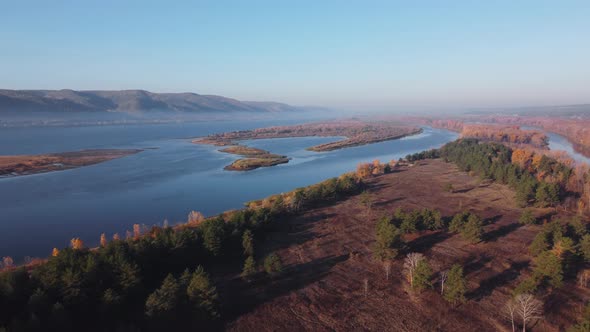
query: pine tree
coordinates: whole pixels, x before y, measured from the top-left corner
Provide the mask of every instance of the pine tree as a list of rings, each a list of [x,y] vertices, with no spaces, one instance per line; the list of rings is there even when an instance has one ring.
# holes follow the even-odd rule
[[[246,230],[243,234],[242,239],[242,245],[244,250],[244,254],[247,256],[252,256],[254,253],[254,242],[252,233],[250,230]]]
[[[180,288],[176,280],[172,274],[169,274],[164,280],[160,288],[156,289],[153,293],[148,296],[146,303],[146,314],[151,317],[155,317],[170,316],[174,314],[180,302],[181,295],[180,292]]]
[[[542,231],[537,234],[533,240],[533,241],[529,247],[529,250],[532,255],[536,256],[538,255],[549,248],[548,237],[547,233],[543,231]]]
[[[221,217],[213,219],[207,221],[202,224],[203,236],[203,240],[205,248],[214,256],[220,255],[221,249],[221,245],[224,234],[224,226],[225,224],[223,219]]]
[[[265,258],[264,263],[264,268],[266,272],[270,275],[276,275],[281,273],[282,271],[282,263],[280,258],[277,254],[273,253],[272,253]]]
[[[414,289],[420,291],[432,287],[431,279],[432,277],[432,271],[426,259],[424,258],[418,262],[414,274],[414,281],[412,285]]]
[[[465,294],[467,290],[466,283],[463,274],[463,269],[459,264],[454,264],[449,270],[444,294],[443,295],[444,299],[454,304],[458,302],[465,302]]]
[[[534,224],[536,223],[536,219],[531,210],[527,209],[525,209],[521,215],[519,219],[519,221],[521,224],[528,225]]]
[[[483,228],[481,219],[475,214],[470,214],[470,215],[461,232],[462,237],[472,243],[480,242],[483,232]]]
[[[256,264],[254,259],[253,256],[248,256],[245,261],[243,269],[241,275],[244,278],[248,278],[257,272]]]
[[[219,314],[218,313],[217,304],[218,296],[215,288],[211,282],[208,275],[200,265],[193,273],[187,288],[187,295],[192,305],[196,308],[198,313],[203,319],[217,318]]]
[[[381,260],[392,259],[396,257],[402,241],[400,232],[395,225],[392,224],[390,218],[384,217],[377,222],[376,229],[376,241],[373,247],[374,255],[375,258]]]
[[[548,280],[551,285],[555,287],[561,287],[563,283],[563,270],[562,261],[554,252],[550,251],[543,251],[534,261],[533,277],[538,280],[543,279]]]

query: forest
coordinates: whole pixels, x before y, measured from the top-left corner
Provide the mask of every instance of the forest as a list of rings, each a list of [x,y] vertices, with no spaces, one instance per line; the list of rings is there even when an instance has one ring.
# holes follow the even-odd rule
[[[371,197],[364,191],[366,179],[395,171],[400,164],[419,163],[422,159],[438,158],[454,163],[461,170],[480,177],[508,185],[515,190],[518,203],[522,206],[553,207],[564,206],[568,198],[584,199],[583,192],[575,192],[580,186],[574,169],[548,156],[495,143],[483,143],[475,139],[460,139],[441,148],[410,155],[401,161],[361,163],[354,172],[313,185],[248,203],[246,208],[207,218],[193,211],[184,225],[155,227],[145,230],[138,225],[123,239],[116,234],[110,241],[102,234],[99,248],[87,248],[79,238],[73,238],[69,248],[55,249],[47,260],[34,265],[15,267],[8,264],[0,275],[0,326],[11,331],[73,330],[83,326],[85,330],[150,330],[196,328],[215,330],[222,328],[228,308],[223,306],[223,294],[217,290],[217,273],[232,271],[247,283],[254,278],[274,278],[283,271],[281,258],[273,253],[260,257],[257,247],[274,224],[319,206],[360,194],[360,200],[370,211]],[[439,211],[424,208],[410,211],[396,210],[377,221],[372,249],[376,260],[386,262],[404,253],[412,275],[408,277],[412,288],[431,287],[433,278],[425,258],[407,251],[404,235],[427,231],[443,231],[460,234],[469,243],[482,242],[485,220],[468,211],[445,217]],[[521,283],[514,293],[531,294],[549,286],[558,287],[564,279],[579,278],[580,282],[587,282],[590,273],[575,262],[587,261],[590,256],[590,235],[578,219],[566,222],[554,221],[547,224],[531,245],[531,253],[535,256],[532,276]],[[461,266],[457,265],[440,278],[453,278],[455,284],[447,284],[445,300],[454,303],[463,301],[465,292]],[[526,211],[521,218],[522,224],[537,223],[537,219]],[[452,192],[454,188],[450,185],[444,189]]]
[[[363,181],[353,174],[346,174],[336,178],[257,202],[252,202],[248,208],[208,218],[196,212],[191,213],[186,224],[173,227],[153,227],[143,233],[139,225],[123,240],[117,233],[110,241],[102,234],[99,248],[87,248],[79,238],[73,238],[69,248],[55,249],[46,261],[33,266],[7,267],[0,275],[0,326],[10,331],[57,331],[84,330],[122,330],[126,331],[195,328],[210,330],[220,329],[225,308],[221,306],[214,279],[207,272],[222,266],[226,269],[243,270],[244,279],[259,270],[255,255],[255,243],[264,230],[283,219],[306,209],[358,193],[363,187]],[[263,262],[264,269],[270,278],[281,270],[280,258],[271,254]]]

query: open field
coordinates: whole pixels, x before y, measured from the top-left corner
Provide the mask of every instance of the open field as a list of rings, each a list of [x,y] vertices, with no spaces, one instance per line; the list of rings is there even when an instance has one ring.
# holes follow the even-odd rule
[[[81,151],[39,155],[0,156],[0,176],[15,176],[56,171],[69,169],[91,165],[131,155],[143,151],[138,149],[126,150],[116,150],[110,149],[108,150],[85,150]]]
[[[279,253],[285,266],[284,273],[270,282],[266,278],[256,279],[247,285],[235,275],[224,277],[218,288],[230,313],[227,326],[231,331],[329,330],[421,331],[509,331],[510,327],[501,310],[514,288],[529,272],[530,256],[527,248],[540,226],[519,224],[517,220],[523,211],[514,204],[514,193],[507,186],[481,181],[440,160],[426,160],[413,167],[403,167],[397,172],[369,180],[369,189],[373,202],[370,211],[362,205],[358,195],[333,205],[315,209],[277,224],[276,229],[267,233],[256,253],[257,258],[272,252]],[[419,294],[412,293],[402,275],[403,254],[395,260],[387,281],[383,267],[372,258],[371,246],[374,240],[376,218],[385,214],[391,214],[398,206],[403,209],[426,208],[439,209],[445,217],[467,209],[486,219],[482,243],[471,244],[460,237],[444,231],[428,231],[406,237],[408,252],[421,252],[426,256],[435,274],[455,263],[463,264],[468,285],[467,302],[457,306],[449,305],[438,293],[436,287]],[[533,331],[558,331],[571,325],[580,314],[580,309],[590,297],[590,293],[568,282],[563,288],[544,295],[545,317],[533,327]],[[541,217],[551,215],[553,209],[534,209],[535,216]],[[443,190],[449,182],[456,189],[452,192]],[[368,283],[368,293],[364,293],[365,279]]]

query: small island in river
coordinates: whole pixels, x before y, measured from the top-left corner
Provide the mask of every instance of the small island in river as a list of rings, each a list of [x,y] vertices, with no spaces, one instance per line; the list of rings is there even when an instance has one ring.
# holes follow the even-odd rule
[[[99,149],[97,150],[86,150],[70,152],[36,155],[22,155],[0,156],[0,177],[28,175],[33,174],[50,172],[71,169],[95,164],[131,155],[143,151],[139,149]]]
[[[242,171],[252,170],[261,167],[267,167],[290,162],[289,158],[282,155],[273,154],[265,150],[239,145],[234,145],[219,151],[243,156],[247,158],[238,159],[223,169],[227,170]]]
[[[229,132],[210,135],[206,137],[193,140],[195,144],[208,144],[216,146],[230,146],[220,151],[244,156],[248,158],[237,160],[223,169],[230,170],[238,170],[242,171],[271,166],[289,162],[289,157],[272,154],[267,151],[240,145],[236,142],[241,140],[301,137],[315,136],[320,137],[344,137],[344,139],[307,148],[307,150],[318,152],[329,151],[397,139],[421,133],[422,128],[393,121],[378,122],[357,120],[347,120],[324,122],[287,126],[279,126],[250,130]]]

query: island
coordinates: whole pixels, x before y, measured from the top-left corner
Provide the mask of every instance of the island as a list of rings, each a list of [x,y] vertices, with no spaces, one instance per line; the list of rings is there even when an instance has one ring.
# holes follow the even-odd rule
[[[206,137],[195,139],[191,142],[198,144],[207,144],[217,146],[230,146],[220,151],[249,157],[245,159],[239,159],[230,165],[225,167],[226,170],[251,170],[256,168],[272,166],[289,162],[289,157],[276,155],[264,150],[256,149],[241,145],[237,142],[244,140],[301,137],[342,137],[343,139],[337,141],[310,147],[306,150],[318,152],[332,151],[339,149],[358,146],[390,140],[399,139],[404,137],[421,133],[422,128],[397,121],[367,121],[356,119],[345,120],[322,122],[288,126],[279,126],[214,134]]]
[[[0,156],[0,177],[18,176],[58,171],[76,168],[100,163],[134,154],[143,151],[140,149],[94,149],[88,150],[48,154],[32,155],[20,155]]]
[[[274,166],[280,164],[289,163],[289,158],[282,155],[273,154],[265,150],[240,145],[236,145],[220,150],[220,152],[229,153],[243,156],[247,158],[238,159],[224,168],[225,170],[242,171],[252,170],[256,168]]]

